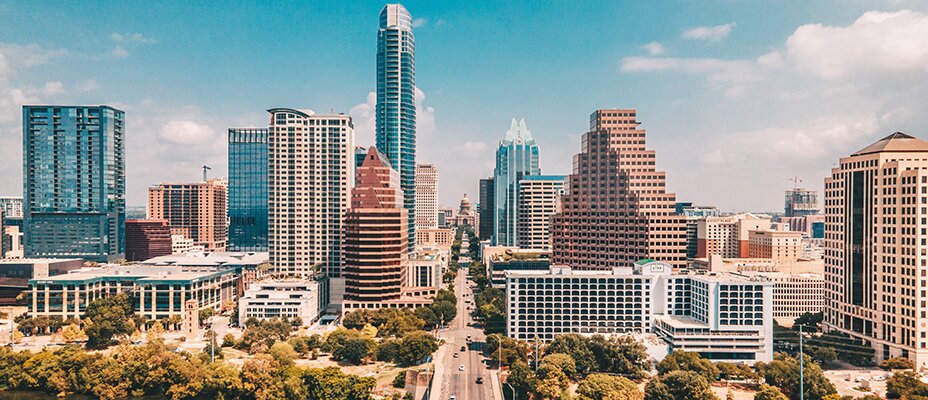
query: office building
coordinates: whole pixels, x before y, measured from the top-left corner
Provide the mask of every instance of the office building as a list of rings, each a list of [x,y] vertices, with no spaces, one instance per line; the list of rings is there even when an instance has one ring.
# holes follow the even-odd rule
[[[83,260],[79,259],[0,259],[0,306],[12,306],[17,304],[17,298],[20,294],[29,289],[29,279],[40,279],[63,274],[83,267]]]
[[[3,251],[3,257],[14,259],[24,257],[24,251],[22,246],[23,236],[21,229],[21,225],[12,225],[5,223],[10,221],[10,219],[4,220],[3,229],[2,243]],[[21,218],[18,222],[22,222]]]
[[[350,189],[354,184],[354,124],[349,115],[315,115],[310,112],[284,108],[270,109],[269,145],[269,251],[274,271],[284,275],[310,277],[318,273],[333,278],[341,277],[343,221],[350,204]]]
[[[362,146],[355,146],[355,169],[361,166],[366,158],[368,149]]]
[[[706,217],[716,217],[720,216],[719,210],[713,206],[696,206],[689,202],[678,202],[675,207],[676,209],[676,214],[684,216],[686,221],[686,256],[687,260],[696,258],[698,253],[698,222]]]
[[[785,191],[785,206],[784,211],[785,217],[802,217],[802,216],[818,214],[820,211],[818,207],[817,200],[818,196],[816,191],[799,188]]]
[[[791,274],[803,274],[807,273],[816,274],[824,274],[824,262],[821,257],[809,258],[811,257],[801,257],[797,259],[791,260],[767,258],[723,258],[718,255],[714,255],[707,258],[698,258],[689,261],[688,267],[695,270],[703,270],[715,272],[779,272]]]
[[[26,258],[79,258],[96,261],[105,261],[120,258],[124,252],[125,188],[125,115],[123,111],[107,106],[23,106],[23,151],[24,173],[23,188],[24,248]]]
[[[713,361],[768,362],[773,359],[773,283],[761,277],[749,277],[733,274],[673,274],[671,264],[645,259],[626,267],[595,271],[579,271],[566,267],[552,267],[546,271],[506,271],[507,321],[507,336],[517,339],[549,341],[562,334],[573,333],[585,335],[599,334],[654,333],[665,341],[670,349],[696,352]]]
[[[417,231],[420,229],[433,229],[438,228],[438,171],[434,164],[419,164],[416,166],[415,187],[415,219],[416,217],[415,226]]]
[[[218,311],[227,303],[236,301],[236,281],[238,277],[233,269],[209,267],[144,266],[136,265],[126,266],[107,264],[98,268],[86,268],[59,275],[29,280],[31,302],[29,315],[34,318],[42,316],[80,319],[93,300],[125,292],[131,296],[136,315],[153,320],[177,316],[183,318],[184,304],[191,299],[195,301],[197,310],[211,309]]]
[[[697,221],[697,258],[704,258],[714,255],[720,255],[724,258],[748,258],[749,232],[753,230],[771,230],[771,221],[768,216],[745,213],[731,216],[721,217],[706,217]]]
[[[488,278],[492,287],[503,290],[505,290],[505,275],[507,271],[548,271],[551,265],[550,258],[550,251],[543,252],[539,251],[505,247],[500,251],[492,251],[485,264],[488,272]]]
[[[299,318],[303,326],[309,326],[319,319],[325,307],[328,296],[324,293],[325,287],[320,281],[294,280],[285,280],[281,281],[263,281],[252,283],[244,293],[238,303],[239,326],[245,326],[246,321],[251,318],[260,320],[275,319],[291,319]]]
[[[268,130],[264,128],[229,128],[228,133],[228,164],[229,168],[228,205],[229,226],[228,231],[228,248],[233,251],[251,251],[266,252],[268,247]]]
[[[192,239],[189,238],[182,234],[176,234],[172,233],[171,237],[172,249],[172,254],[201,253],[205,251],[204,247],[200,245],[195,245]]]
[[[434,296],[442,284],[442,274],[447,267],[450,256],[450,252],[439,249],[423,248],[410,256],[407,267],[407,276],[406,281],[407,291],[415,291],[414,295],[422,296],[429,295]],[[422,245],[417,242],[417,247]]]
[[[590,118],[590,131],[583,135],[581,152],[573,157],[574,172],[569,178],[567,191],[562,197],[562,211],[552,218],[553,264],[566,265],[579,270],[590,269],[610,269],[614,267],[628,267],[638,260],[648,258],[665,261],[678,268],[686,265],[686,232],[684,217],[675,213],[676,196],[666,190],[665,172],[655,170],[655,152],[646,148],[646,131],[638,128],[637,112],[633,109],[605,109],[595,111]]]
[[[794,231],[752,230],[748,232],[748,258],[762,258],[778,260],[795,260],[801,258],[803,254],[803,233]]]
[[[547,251],[551,250],[550,223],[550,218],[559,211],[559,200],[565,189],[566,177],[553,175],[534,175],[523,178],[518,185],[518,205],[517,246],[524,249],[531,249]]]
[[[928,367],[928,311],[926,289],[928,255],[924,255],[928,213],[928,142],[898,131],[840,160],[829,178],[825,178],[825,280],[828,287],[824,323],[826,330],[844,333],[875,348],[876,363],[892,357],[906,357],[914,362],[916,371]]]
[[[416,234],[416,239],[417,247],[435,247],[450,248],[453,243],[455,235],[455,230],[448,228],[436,228],[434,229],[417,229]]]
[[[413,19],[406,9],[401,4],[388,4],[381,10],[377,40],[377,48],[376,132],[376,148],[386,156],[389,163],[400,175],[400,182],[404,195],[404,206],[409,213],[408,230],[408,244],[411,250],[415,244],[414,232],[416,219],[415,208],[416,126],[415,40],[412,27]]]
[[[127,261],[141,261],[156,257],[169,255],[173,252],[170,226],[166,220],[126,220],[125,232],[126,236],[126,251],[125,255]]]
[[[408,248],[406,232],[408,213],[404,206],[399,173],[391,167],[385,156],[372,146],[365,161],[357,171],[356,186],[352,191],[351,206],[345,221],[344,263],[345,293],[343,306],[345,310],[360,308],[380,308],[386,301],[399,301],[405,287],[408,258]]]
[[[491,240],[495,226],[494,222],[495,202],[494,196],[495,192],[494,180],[492,176],[488,178],[481,179],[479,183],[479,221],[480,229],[477,233],[480,240]]]
[[[687,217],[701,218],[702,217],[716,217],[720,216],[720,212],[718,208],[713,206],[697,206],[690,202],[678,202],[675,206],[675,213]]]
[[[527,128],[524,119],[517,123],[514,118],[504,139],[500,142],[496,152],[496,161],[493,178],[494,190],[494,232],[492,240],[493,245],[510,246],[517,246],[518,240],[519,210],[518,205],[519,183],[524,177],[540,174],[539,155],[539,150],[531,133]]]
[[[226,251],[228,232],[226,224],[228,188],[226,182],[216,179],[211,179],[204,182],[188,183],[164,183],[150,187],[148,193],[148,212],[147,219],[166,220],[173,233],[181,233],[193,241],[194,245],[202,246],[205,251]]]
[[[23,218],[23,197],[4,196],[0,196],[0,212],[2,212],[3,218]]]
[[[776,272],[742,272],[738,274],[748,277],[757,276],[773,282],[773,318],[777,324],[786,327],[792,327],[795,319],[806,313],[820,313],[824,311],[825,305],[825,282],[823,274],[803,273],[796,274]]]

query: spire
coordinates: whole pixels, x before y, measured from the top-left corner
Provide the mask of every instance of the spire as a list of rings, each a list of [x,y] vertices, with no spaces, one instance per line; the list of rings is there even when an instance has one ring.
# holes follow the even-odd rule
[[[517,136],[518,126],[517,122],[515,118],[513,118],[511,122],[511,126],[509,130],[507,131],[505,139],[507,141],[514,141]]]

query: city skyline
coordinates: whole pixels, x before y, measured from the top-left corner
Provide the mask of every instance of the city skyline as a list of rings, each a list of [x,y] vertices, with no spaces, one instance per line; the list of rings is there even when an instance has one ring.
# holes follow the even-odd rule
[[[514,117],[531,120],[536,138],[551,149],[545,155],[546,173],[569,173],[572,153],[585,129],[578,119],[592,109],[607,107],[639,108],[656,150],[666,155],[658,167],[669,172],[668,186],[683,201],[715,205],[724,210],[779,211],[782,191],[792,186],[785,178],[799,175],[805,186],[820,192],[833,160],[897,129],[918,136],[928,121],[912,107],[925,101],[924,69],[928,39],[918,28],[928,19],[928,6],[912,2],[859,2],[848,4],[833,2],[783,8],[772,18],[752,16],[749,4],[711,7],[688,4],[657,5],[592,3],[571,7],[554,5],[528,18],[514,19],[524,3],[489,7],[482,2],[467,10],[484,18],[466,18],[462,4],[403,3],[413,16],[417,34],[418,162],[433,162],[444,175],[439,203],[453,206],[462,193],[477,193],[477,179],[492,174],[492,149],[504,123]],[[69,5],[41,12],[13,3],[1,3],[0,86],[0,136],[3,159],[21,160],[19,105],[40,103],[107,104],[127,111],[127,205],[143,205],[147,185],[162,181],[190,181],[199,177],[201,164],[213,166],[212,176],[227,176],[224,133],[231,126],[263,126],[267,107],[310,107],[319,112],[347,112],[357,120],[359,145],[373,145],[377,10],[384,2],[353,4],[315,3],[290,15],[272,11],[268,17],[273,23],[218,34],[218,20],[249,21],[251,14],[245,6],[222,10],[156,5],[142,13],[130,5],[114,4],[106,8],[116,24],[106,25],[97,17],[56,30],[42,30],[49,20],[74,11]],[[19,196],[22,176],[14,172],[0,178],[0,192]],[[301,40],[320,42],[309,58],[291,48]],[[292,26],[294,18],[313,22],[293,33],[266,25]],[[900,41],[899,53],[878,46],[885,41]],[[816,61],[817,44],[830,55],[829,62]],[[877,51],[893,65],[863,58]],[[201,27],[183,23],[187,17],[205,19]],[[819,102],[822,94],[842,98],[838,103]],[[842,45],[847,39],[860,41],[853,52]],[[610,23],[628,12],[636,16],[620,24]],[[580,21],[592,29],[567,32]],[[514,33],[500,36],[501,26],[515,26]],[[282,40],[267,46],[269,34]],[[154,18],[156,23],[139,24],[142,18]],[[880,82],[880,86],[859,84],[854,81]],[[848,71],[843,65],[866,66]],[[158,24],[159,17],[177,21]],[[314,74],[293,74],[310,69]]]

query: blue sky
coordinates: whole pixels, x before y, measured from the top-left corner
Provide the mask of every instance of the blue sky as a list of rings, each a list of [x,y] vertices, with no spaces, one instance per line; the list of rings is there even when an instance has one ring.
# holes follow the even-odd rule
[[[543,173],[568,174],[590,114],[595,108],[637,107],[650,148],[657,150],[658,167],[668,172],[669,188],[681,199],[731,210],[780,210],[787,177],[800,176],[806,186],[818,189],[836,159],[899,129],[928,139],[928,7],[924,2],[842,1],[592,2],[451,2],[419,1],[403,3],[416,19],[417,83],[421,91],[418,161],[439,164],[441,202],[452,206],[466,191],[475,202],[478,179],[491,174],[494,150],[513,117],[524,118],[540,145]],[[373,144],[371,115],[377,18],[384,2],[297,2],[287,3],[227,2],[210,4],[117,2],[0,2],[0,152],[5,168],[0,180],[0,194],[21,195],[21,104],[37,102],[111,104],[127,111],[128,204],[143,205],[149,184],[198,179],[202,163],[214,166],[213,174],[226,175],[225,131],[229,127],[266,125],[266,109],[273,107],[309,108],[319,112],[350,112],[357,122],[359,146]]]

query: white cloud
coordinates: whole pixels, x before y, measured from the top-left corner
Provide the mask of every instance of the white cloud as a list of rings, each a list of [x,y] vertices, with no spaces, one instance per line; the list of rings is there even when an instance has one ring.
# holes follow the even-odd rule
[[[168,122],[163,125],[159,136],[163,139],[177,144],[198,145],[204,145],[212,143],[216,138],[215,132],[211,127],[192,120],[184,119],[176,119]]]
[[[692,28],[683,32],[683,39],[707,40],[712,42],[719,41],[727,37],[731,32],[735,25],[734,23],[712,26],[703,26]]]
[[[99,88],[99,85],[96,79],[91,78],[75,86],[75,89],[82,92],[86,92],[95,90]]]
[[[113,32],[110,37],[114,42],[125,43],[131,42],[135,43],[150,44],[157,43],[157,41],[153,39],[146,37],[140,33],[128,33],[122,34]]]
[[[425,18],[415,18],[412,23],[413,28],[419,28],[425,26],[428,22],[429,21]]]
[[[416,86],[415,92],[416,112],[416,129],[417,137],[432,134],[435,129],[435,111],[433,107],[424,105],[426,97],[425,93]]]
[[[112,49],[111,54],[113,56],[117,58],[124,58],[129,56],[129,52],[124,48],[121,46],[117,46]]]
[[[455,150],[462,156],[468,158],[481,158],[487,151],[487,144],[483,142],[475,141],[467,141],[462,144],[455,146]]]
[[[651,42],[640,47],[647,51],[652,56],[657,56],[665,54],[665,50],[664,46],[660,43],[655,41],[656,42]]]
[[[40,90],[41,93],[46,96],[52,96],[64,93],[64,86],[62,82],[58,81],[54,81],[50,82],[47,82]]]
[[[375,144],[376,124],[376,92],[369,92],[367,96],[366,101],[355,106],[350,109],[349,114],[352,118],[355,128],[355,143],[357,146],[368,147]]]

